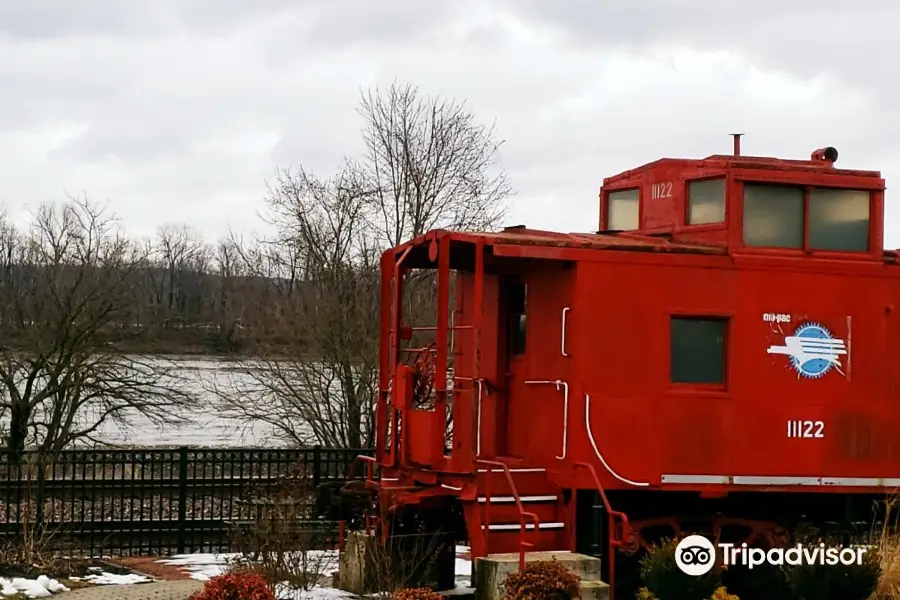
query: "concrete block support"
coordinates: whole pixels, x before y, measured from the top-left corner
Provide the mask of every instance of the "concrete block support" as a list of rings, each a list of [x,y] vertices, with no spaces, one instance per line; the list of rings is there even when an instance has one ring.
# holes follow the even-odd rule
[[[530,552],[525,555],[526,563],[541,561],[556,561],[580,577],[581,581],[582,600],[609,600],[609,586],[600,580],[601,568],[600,559],[586,555],[568,552]],[[475,590],[475,600],[504,600],[504,585],[508,574],[518,571],[519,553],[508,554],[496,554],[476,559],[473,568],[473,583]]]

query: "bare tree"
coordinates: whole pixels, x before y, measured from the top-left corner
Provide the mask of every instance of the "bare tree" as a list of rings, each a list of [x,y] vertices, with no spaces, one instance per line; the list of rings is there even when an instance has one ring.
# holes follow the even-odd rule
[[[128,239],[103,209],[83,200],[73,199],[61,206],[44,205],[36,212],[27,230],[18,232],[3,215],[0,221],[0,418],[10,421],[7,447],[11,458],[18,461],[25,446],[33,446],[47,454],[81,441],[91,441],[108,422],[125,427],[129,418],[139,414],[158,424],[186,421],[179,413],[195,399],[163,362],[115,353],[112,345],[133,322],[141,291],[143,259],[139,246]]]
[[[368,208],[372,226],[384,247],[394,246],[432,229],[481,230],[495,228],[506,213],[505,203],[511,191],[506,173],[496,167],[501,143],[495,140],[494,128],[479,124],[464,103],[438,97],[422,97],[417,87],[395,83],[386,90],[372,89],[363,95],[359,111],[364,121],[362,134],[366,150],[363,160],[354,166],[362,173],[369,188],[376,192]]]
[[[494,228],[505,213],[504,201],[511,194],[506,174],[496,166],[499,146],[492,128],[479,125],[463,103],[421,96],[416,88],[394,84],[386,91],[372,90],[363,95],[360,107],[366,152],[330,179],[322,180],[302,170],[280,172],[268,198],[268,219],[278,234],[246,251],[247,263],[281,287],[267,318],[290,337],[281,356],[243,365],[245,373],[215,388],[231,415],[246,421],[266,421],[291,443],[361,447],[372,441],[372,404],[376,394],[379,326],[379,253],[412,237],[435,228],[481,230]],[[426,301],[433,296],[433,283],[426,276],[413,296]]]
[[[158,257],[165,269],[164,290],[164,299],[167,320],[176,315],[186,317],[192,312],[200,312],[201,292],[197,284],[199,277],[208,271],[211,263],[211,251],[202,236],[194,229],[186,225],[175,225],[170,223],[159,228],[156,249]]]
[[[263,352],[263,358],[245,362],[241,372],[230,377],[225,387],[213,380],[210,388],[218,394],[227,413],[241,420],[268,423],[284,440],[300,445],[315,442],[334,447],[362,447],[370,443],[371,417],[366,407],[371,405],[377,365],[378,256],[366,230],[363,209],[369,193],[347,172],[325,182],[301,170],[295,173],[281,171],[271,186],[267,202],[271,223],[278,229],[276,238],[245,253],[245,261],[263,277],[283,280],[278,302],[271,303],[267,319],[287,337],[276,353]]]

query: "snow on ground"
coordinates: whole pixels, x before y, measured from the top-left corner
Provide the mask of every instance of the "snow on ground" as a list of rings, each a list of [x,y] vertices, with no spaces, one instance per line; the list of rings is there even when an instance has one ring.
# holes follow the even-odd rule
[[[473,565],[470,556],[470,548],[467,546],[456,546],[455,572],[457,585],[455,589],[445,593],[448,595],[458,595],[474,593],[474,589],[471,585],[472,569]]]
[[[213,554],[207,554],[197,553],[191,554],[174,555],[168,559],[157,561],[162,564],[181,567],[185,571],[189,573],[191,578],[204,581],[227,572],[229,566],[241,556],[233,553]],[[310,568],[314,568],[324,575],[329,576],[338,570],[339,564],[338,551],[327,551],[315,550],[307,552],[306,563]]]
[[[158,563],[179,567],[188,573],[191,578],[204,581],[227,572],[230,564],[234,563],[240,555],[232,553],[214,554],[191,554],[173,555],[167,559],[159,560]],[[347,592],[329,587],[317,586],[309,590],[298,590],[285,585],[279,585],[276,590],[279,600],[342,600],[353,596]],[[472,562],[469,557],[469,548],[465,546],[456,546],[455,572],[458,586],[447,595],[467,594],[473,592],[471,586]],[[317,567],[323,575],[329,576],[338,570],[338,551],[308,551],[307,556],[307,564]]]
[[[206,581],[218,575],[224,574],[240,555],[232,553],[214,554],[191,554],[175,555],[157,562],[178,567],[187,572],[192,579]],[[0,577],[0,598],[22,594],[29,598],[41,598],[68,591],[67,587],[55,580],[42,575],[35,579],[16,578],[12,579]],[[276,589],[279,600],[343,600],[353,597],[348,592],[318,585],[310,590],[297,590],[281,584]],[[473,592],[470,586],[472,563],[469,557],[469,548],[465,546],[456,546],[455,572],[457,580],[457,589],[447,592],[448,595],[464,594]],[[109,573],[94,567],[95,574],[70,578],[74,580],[81,580],[100,585],[127,585],[145,583],[153,580],[141,575],[133,574],[122,575]],[[306,558],[307,564],[320,570],[323,575],[330,576],[338,570],[338,551],[309,551]]]
[[[70,590],[67,587],[61,584],[56,579],[51,579],[44,575],[40,575],[37,579],[16,578],[10,579],[0,577],[0,595],[5,596],[13,596],[21,593],[30,598],[38,598],[47,597],[59,592],[66,592]]]
[[[338,589],[327,587],[317,586],[309,590],[299,590],[286,585],[277,585],[275,592],[277,600],[341,600],[355,597],[352,594]]]
[[[96,567],[90,568],[97,573],[80,577],[69,577],[75,581],[86,581],[98,585],[126,585],[152,582],[153,580],[142,575],[134,574],[119,574],[107,573]]]
[[[167,559],[156,561],[162,564],[180,567],[189,574],[191,578],[202,581],[206,581],[214,577],[225,573],[228,569],[229,564],[239,556],[238,554],[211,554],[197,553],[193,554],[174,555]]]

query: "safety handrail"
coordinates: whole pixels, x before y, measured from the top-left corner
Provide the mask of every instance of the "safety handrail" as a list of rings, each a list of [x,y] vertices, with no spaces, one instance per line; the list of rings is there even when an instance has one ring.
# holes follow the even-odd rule
[[[594,468],[591,464],[583,462],[574,463],[574,468],[583,468],[588,471],[598,492],[604,507],[608,520],[609,542],[609,583],[610,589],[614,589],[615,555],[615,548],[624,545],[625,541],[625,537],[628,533],[630,527],[627,515],[624,512],[613,510],[601,482]],[[616,519],[620,520],[619,521],[620,530],[616,536]]]
[[[376,457],[365,455],[358,455],[354,460],[349,469],[346,478],[348,482],[353,481],[357,466],[361,462],[366,464],[365,477],[363,481],[366,488],[370,490],[378,489],[379,484],[374,481],[374,470],[378,463]]]
[[[374,480],[374,468],[377,462],[376,457],[365,455],[358,455],[354,460],[349,469],[347,475],[347,479],[348,481],[352,480],[355,473],[357,465],[361,462],[366,462],[366,476],[365,481],[369,482]]]
[[[599,494],[605,510],[611,519],[611,525],[614,525],[613,519],[619,519],[619,532],[621,535],[615,540],[611,535],[611,542],[618,546],[625,544],[625,539],[629,526],[628,516],[624,513],[613,509],[606,495],[605,491],[593,466],[588,463],[581,462],[574,465],[577,468],[584,468],[589,471],[590,475]]]
[[[519,514],[520,525],[519,556],[519,568],[523,570],[525,563],[525,551],[534,547],[534,543],[525,541],[526,527],[526,518],[534,521],[535,535],[539,534],[540,524],[538,516],[532,512],[525,511],[519,495],[516,489],[511,472],[504,462],[482,459],[476,459],[475,462],[489,467],[494,466],[500,467],[503,472]],[[485,522],[486,540],[490,530],[490,478],[491,468],[488,468],[485,480]]]

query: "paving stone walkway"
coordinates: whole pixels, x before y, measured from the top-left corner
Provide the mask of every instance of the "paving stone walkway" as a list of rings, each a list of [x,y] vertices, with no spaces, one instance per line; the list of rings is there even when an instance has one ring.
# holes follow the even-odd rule
[[[180,580],[178,581],[158,581],[150,583],[123,585],[99,585],[54,595],[51,597],[63,600],[188,600],[193,594],[202,589],[203,582],[196,580]]]

